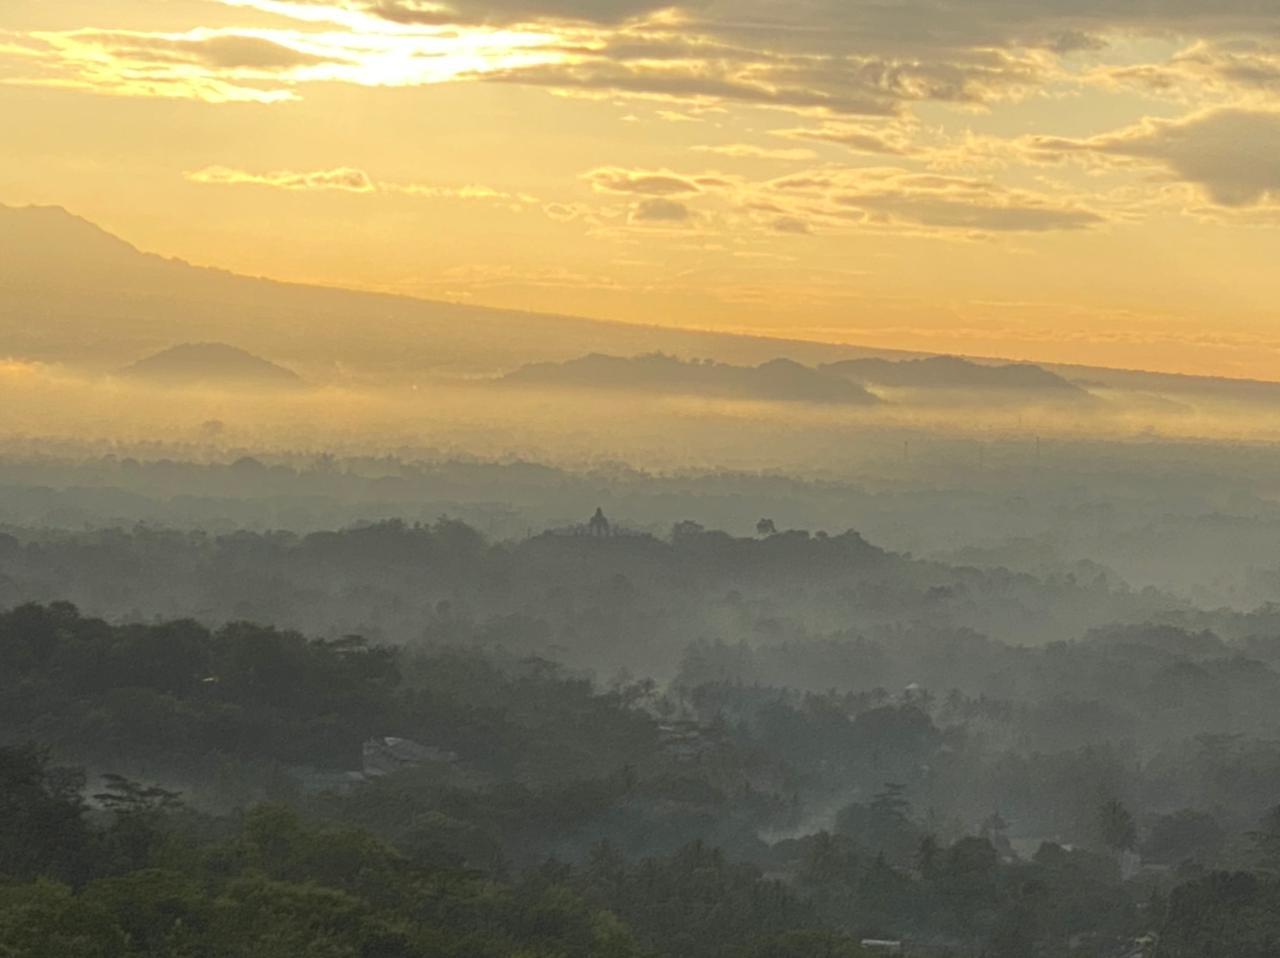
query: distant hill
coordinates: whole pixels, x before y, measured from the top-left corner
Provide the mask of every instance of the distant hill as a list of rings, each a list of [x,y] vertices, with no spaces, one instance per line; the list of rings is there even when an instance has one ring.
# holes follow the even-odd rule
[[[493,376],[527,363],[564,360],[594,352],[627,356],[656,351],[713,357],[729,363],[756,364],[785,353],[803,363],[814,364],[867,353],[851,347],[633,324],[551,314],[525,312],[249,277],[147,253],[59,207],[0,207],[0,339],[7,355],[63,363],[106,373],[179,340],[229,342],[289,365],[312,382],[401,384],[438,376],[466,378]]]
[[[1085,396],[1085,391],[1066,379],[1039,366],[1027,363],[1001,364],[984,364],[953,356],[940,356],[896,361],[881,358],[859,358],[823,365],[822,370],[841,375],[857,382],[896,388],[1046,392],[1062,396]]]
[[[774,359],[757,366],[739,366],[709,361],[686,361],[661,353],[630,358],[592,354],[562,363],[542,363],[525,366],[504,377],[501,382],[511,385],[600,389],[691,395],[747,400],[873,405],[880,401],[864,388],[839,376],[813,369],[788,359]]]
[[[249,277],[148,253],[60,207],[10,207],[0,204],[0,338],[6,355],[107,372],[179,340],[228,342],[287,364],[313,382],[338,381],[355,384],[405,384],[436,376],[471,378],[494,375],[529,363],[561,363],[589,353],[630,356],[658,351],[748,366],[782,355],[807,366],[851,367],[824,370],[860,385],[1006,390],[1007,397],[1087,395],[1075,382],[1088,380],[1090,389],[1174,396],[1212,395],[1250,401],[1280,402],[1280,384],[1080,366],[975,362],[886,349],[644,325],[500,309]],[[1039,381],[1039,386],[1009,386],[1025,376]],[[1027,369],[1059,378],[1055,386]]]
[[[281,388],[297,388],[303,385],[302,379],[293,371],[238,348],[220,343],[190,343],[175,346],[140,360],[124,368],[120,374],[129,378],[167,385],[214,386],[218,385]]]

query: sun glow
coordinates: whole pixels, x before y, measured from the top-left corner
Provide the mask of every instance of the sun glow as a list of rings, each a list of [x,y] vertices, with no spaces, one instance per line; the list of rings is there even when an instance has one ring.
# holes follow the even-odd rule
[[[44,49],[56,55],[61,67],[59,75],[22,77],[18,82],[94,90],[117,95],[162,96],[218,102],[253,101],[267,103],[297,98],[300,85],[333,82],[370,87],[431,85],[469,76],[568,62],[571,58],[561,37],[548,31],[428,26],[406,26],[358,16],[359,30],[231,29],[196,28],[181,32],[148,32],[117,30],[38,31],[31,33],[27,44],[10,50],[34,59]]]

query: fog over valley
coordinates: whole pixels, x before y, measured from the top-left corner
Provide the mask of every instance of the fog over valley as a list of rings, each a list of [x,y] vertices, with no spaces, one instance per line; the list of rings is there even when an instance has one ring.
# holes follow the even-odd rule
[[[1280,958],[1280,232],[1280,14],[1259,0],[928,0],[662,0],[5,0],[0,9],[0,815],[0,958]]]

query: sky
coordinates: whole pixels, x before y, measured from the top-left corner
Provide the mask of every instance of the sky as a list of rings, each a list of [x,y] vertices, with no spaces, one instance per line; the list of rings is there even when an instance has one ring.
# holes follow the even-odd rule
[[[700,0],[677,6],[634,0],[0,0],[0,203],[62,205],[145,249],[253,275],[480,304],[637,322],[922,350],[1280,379],[1280,9],[1274,0]]]

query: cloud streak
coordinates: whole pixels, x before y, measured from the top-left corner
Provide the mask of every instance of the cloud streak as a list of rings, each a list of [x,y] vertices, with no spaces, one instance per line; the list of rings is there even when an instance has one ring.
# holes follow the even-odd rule
[[[591,170],[582,177],[599,193],[635,194],[662,197],[698,194],[703,192],[704,184],[715,180],[707,177],[685,176],[665,171],[630,170],[617,167],[609,167]]]
[[[538,203],[537,198],[525,193],[512,193],[486,186],[476,185],[453,186],[375,181],[363,170],[348,167],[302,172],[285,170],[260,173],[222,166],[212,166],[183,174],[188,181],[202,185],[263,187],[296,192],[333,192],[357,194],[392,194],[424,198],[496,202],[518,208]]]
[[[1029,233],[1082,230],[1104,225],[1106,216],[1077,202],[1002,186],[990,180],[935,174],[924,174],[894,167],[810,171],[770,181],[764,188],[777,204],[799,204],[811,213],[849,220],[869,228],[921,227],[942,232],[981,233]]]
[[[631,211],[630,220],[634,223],[679,224],[689,222],[693,217],[693,213],[687,205],[681,202],[658,197],[650,197],[640,201]]]
[[[1087,139],[1037,137],[1029,141],[1030,148],[1042,157],[1057,158],[1075,154],[1145,162],[1163,171],[1168,177],[1199,187],[1213,203],[1226,207],[1254,206],[1267,201],[1280,201],[1280,109],[1215,109],[1176,120],[1151,119],[1116,132]]]
[[[52,30],[0,36],[0,80],[123,96],[182,98],[214,103],[289,104],[319,85],[413,89],[444,83],[505,84],[548,90],[567,103],[588,99],[639,115],[703,120],[699,144],[682,141],[671,154],[625,155],[546,189],[548,218],[593,229],[601,223],[742,223],[777,234],[868,229],[987,235],[1089,230],[1118,219],[1119,202],[1064,163],[1065,184],[1036,183],[1045,165],[1075,156],[1094,172],[1188,184],[1219,210],[1265,207],[1280,195],[1280,124],[1271,101],[1280,86],[1280,10],[1261,0],[689,0],[214,0],[231,19],[239,9],[257,26],[154,31],[135,29]],[[1176,105],[1182,119],[1144,120],[1094,137],[1060,136],[1049,121],[1036,136],[982,132],[949,130],[1018,102],[1028,114],[1061,118],[1066,97],[1106,97],[1135,88]],[[380,182],[355,169],[256,173],[215,166],[187,174],[194,182],[306,191],[485,201],[527,207],[540,199],[487,187]],[[672,172],[691,152],[732,172]],[[827,184],[805,192],[793,186],[805,178]]]
[[[914,171],[900,167],[829,167],[812,168],[765,181],[711,174],[683,174],[612,167],[590,171],[583,177],[605,196],[637,195],[644,198],[628,214],[628,222],[693,222],[702,209],[702,223],[731,235],[755,224],[775,233],[807,234],[820,225],[825,233],[860,231],[969,236],[1087,230],[1103,226],[1112,218],[1076,197],[1065,197],[1006,187],[988,179]]]
[[[373,193],[377,188],[364,171],[350,168],[338,168],[330,170],[306,172],[280,171],[258,174],[226,167],[214,166],[186,173],[186,178],[192,182],[207,185],[230,186],[262,186],[292,191],[334,191],[356,193]]]

